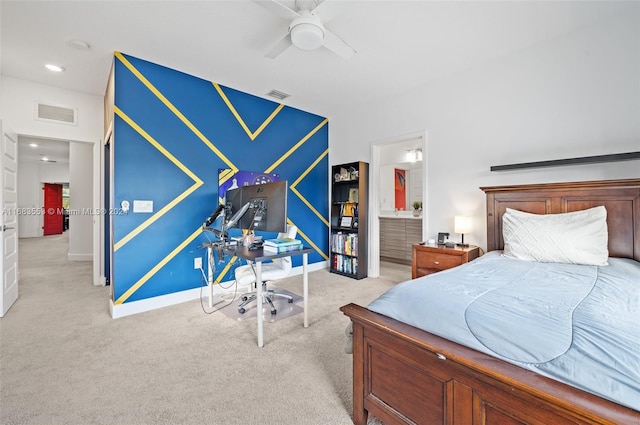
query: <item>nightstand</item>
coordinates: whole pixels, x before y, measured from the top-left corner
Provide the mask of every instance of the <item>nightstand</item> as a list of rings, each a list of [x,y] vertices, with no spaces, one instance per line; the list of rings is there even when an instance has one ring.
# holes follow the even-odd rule
[[[414,279],[418,277],[455,267],[473,260],[479,257],[480,253],[480,248],[476,246],[460,247],[447,248],[443,245],[436,246],[418,245],[413,245],[412,268],[412,278]]]

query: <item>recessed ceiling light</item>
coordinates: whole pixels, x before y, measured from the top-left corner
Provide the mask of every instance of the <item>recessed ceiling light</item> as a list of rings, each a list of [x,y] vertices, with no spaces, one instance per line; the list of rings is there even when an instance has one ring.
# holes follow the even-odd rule
[[[61,72],[65,70],[65,68],[59,65],[51,64],[46,64],[45,67],[49,70],[55,72]]]
[[[81,50],[85,51],[90,49],[90,45],[87,43],[83,41],[79,40],[72,40],[68,43],[70,47],[71,47],[78,50]]]
[[[33,148],[39,147],[38,146],[38,144],[36,143],[30,143],[29,146]]]

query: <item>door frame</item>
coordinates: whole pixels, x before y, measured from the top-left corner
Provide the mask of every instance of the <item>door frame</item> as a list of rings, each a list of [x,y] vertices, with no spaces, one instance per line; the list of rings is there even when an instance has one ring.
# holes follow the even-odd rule
[[[3,127],[2,121],[0,119],[0,144],[0,176],[0,206],[3,210],[2,217],[0,221],[0,232],[2,235],[0,238],[0,278],[0,317],[3,317],[17,299],[19,294],[19,275],[18,228],[17,211],[18,205],[17,201],[18,183],[18,139],[17,134]],[[13,172],[15,177],[13,182],[15,195],[16,198],[12,205],[7,205],[4,192],[4,189],[7,184],[4,180],[6,175],[4,166],[5,146],[5,139],[9,139],[14,145],[13,159],[15,164]],[[6,244],[7,234],[14,239],[12,257],[9,262],[5,264],[5,248],[12,245]],[[11,287],[5,291],[8,281],[5,266],[9,265],[13,271],[12,282]],[[5,207],[10,211],[12,210],[14,214],[4,211]]]
[[[111,152],[112,148],[113,128],[113,120],[107,129],[105,133],[104,139],[95,144],[94,149],[94,183],[93,199],[94,207],[102,211],[107,211],[110,206],[105,201],[105,197],[110,195],[106,191],[106,187],[112,187],[112,181],[111,173],[107,174],[108,170],[105,166],[105,161],[111,161],[112,158],[107,158],[105,152]],[[110,267],[111,261],[107,265],[105,261],[105,255],[113,255],[105,249],[105,243],[110,243],[104,235],[107,230],[111,235],[110,222],[110,218],[109,214],[94,215],[93,242],[93,259],[94,285],[99,286],[106,286],[107,282],[106,278],[107,274],[105,267]],[[110,150],[106,150],[106,145],[110,145]],[[108,276],[113,276],[110,272]]]
[[[81,143],[93,145],[92,190],[92,202],[93,218],[92,229],[93,239],[92,250],[93,272],[92,280],[94,286],[105,286],[106,282],[104,272],[104,265],[102,261],[104,239],[101,230],[105,220],[104,215],[97,212],[104,211],[104,203],[102,200],[104,195],[103,176],[103,154],[104,148],[103,141],[99,140],[95,142],[84,140],[62,139],[53,136],[49,137],[41,135],[35,135],[27,133],[21,133],[15,136],[34,137],[56,140],[64,140],[70,143]],[[43,226],[41,217],[39,226]]]
[[[113,149],[113,120],[108,128],[101,146],[100,175],[101,179],[99,188],[100,196],[99,202],[102,209],[107,211],[113,208],[113,180],[114,182],[113,163],[114,156]],[[111,297],[113,297],[113,228],[112,215],[100,215],[100,222],[99,234],[100,245],[98,253],[99,257],[100,269],[102,285],[106,285],[108,275],[108,282],[111,287]]]
[[[369,264],[368,277],[379,277],[380,273],[380,248],[379,244],[380,236],[380,229],[378,217],[378,208],[380,200],[380,180],[379,182],[381,160],[380,155],[381,146],[387,147],[390,145],[402,143],[410,139],[420,138],[423,152],[422,171],[422,197],[423,201],[422,228],[422,234],[421,239],[425,241],[428,234],[428,176],[427,172],[428,166],[428,145],[427,130],[387,138],[375,141],[370,144],[370,151],[371,163],[369,185],[369,241]]]

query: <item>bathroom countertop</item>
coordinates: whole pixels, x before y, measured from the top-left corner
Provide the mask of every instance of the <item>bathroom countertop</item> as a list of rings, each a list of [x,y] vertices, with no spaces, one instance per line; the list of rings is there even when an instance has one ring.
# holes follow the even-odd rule
[[[392,213],[381,213],[377,215],[380,218],[384,218],[405,219],[422,219],[422,216],[415,217],[411,214],[400,214],[396,215]]]

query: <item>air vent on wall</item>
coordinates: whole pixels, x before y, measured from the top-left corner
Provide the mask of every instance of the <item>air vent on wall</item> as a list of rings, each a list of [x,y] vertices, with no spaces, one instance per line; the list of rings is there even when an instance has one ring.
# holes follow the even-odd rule
[[[77,109],[48,105],[39,103],[37,106],[37,119],[40,120],[76,125],[77,123]]]
[[[280,91],[273,89],[275,90],[271,90],[267,95],[278,99],[281,100],[282,100],[290,96],[290,95]]]

